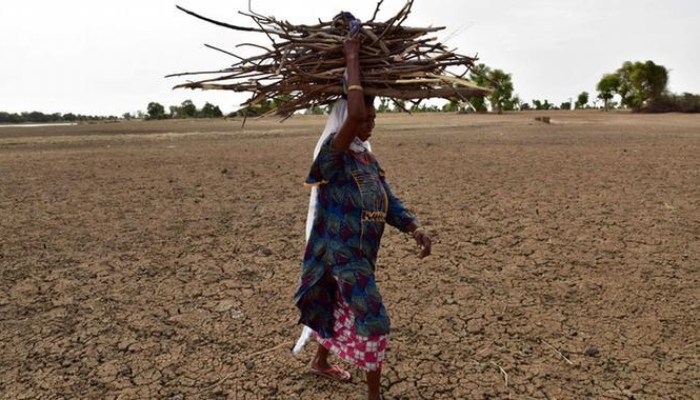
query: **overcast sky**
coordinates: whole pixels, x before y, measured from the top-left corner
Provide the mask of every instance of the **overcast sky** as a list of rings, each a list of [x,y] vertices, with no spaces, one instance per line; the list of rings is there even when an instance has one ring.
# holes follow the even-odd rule
[[[226,112],[236,110],[245,97],[228,92],[171,90],[181,79],[164,79],[170,73],[225,68],[236,61],[231,57],[204,47],[205,43],[245,55],[236,45],[243,42],[267,43],[261,34],[247,34],[209,24],[176,10],[176,4],[213,18],[235,24],[250,26],[251,20],[236,13],[247,10],[249,0],[2,0],[0,12],[0,111],[15,112],[32,111],[122,116],[126,112],[145,111],[148,102],[157,101],[167,107],[191,98],[199,108],[208,100]],[[595,98],[595,85],[603,74],[614,71],[625,61],[653,61],[670,69],[669,89],[674,92],[700,93],[700,2],[693,0],[577,0],[491,0],[417,0],[405,26],[445,26],[438,39],[465,56],[479,54],[481,62],[512,74],[516,93],[526,102],[539,99],[559,104],[587,90]],[[319,18],[327,20],[341,10],[351,11],[363,21],[370,18],[378,1],[292,0],[252,0],[255,12],[299,23],[313,23]],[[384,20],[395,14],[406,1],[402,0],[385,0],[378,19]]]

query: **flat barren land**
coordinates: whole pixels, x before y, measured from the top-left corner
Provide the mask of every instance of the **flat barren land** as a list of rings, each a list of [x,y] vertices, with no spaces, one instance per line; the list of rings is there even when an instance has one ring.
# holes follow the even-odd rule
[[[433,257],[417,260],[415,244],[393,228],[386,231],[379,259],[378,281],[392,320],[392,334],[382,382],[386,399],[700,399],[700,115],[637,115],[590,111],[489,115],[379,115],[372,146],[395,189],[434,237]],[[324,117],[299,116],[282,123],[272,119],[260,121],[195,121],[131,122],[35,128],[0,127],[0,399],[364,399],[364,374],[354,370],[351,384],[339,384],[307,374],[312,345],[296,358],[290,350],[300,331],[292,298],[299,276],[308,193],[302,185]],[[535,121],[537,116],[550,116],[551,125]]]

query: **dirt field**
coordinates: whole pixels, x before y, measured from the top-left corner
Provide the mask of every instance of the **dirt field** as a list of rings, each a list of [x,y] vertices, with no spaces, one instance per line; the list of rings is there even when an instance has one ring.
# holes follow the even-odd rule
[[[379,282],[394,328],[382,383],[386,399],[700,399],[700,116],[607,114],[595,112],[504,115],[380,115],[372,144],[395,189],[434,236],[434,255],[421,262],[412,243],[394,229],[387,229],[379,259]],[[341,385],[307,375],[312,346],[297,358],[289,351],[300,330],[292,297],[298,280],[308,193],[301,183],[324,120],[320,117],[296,117],[281,124],[274,120],[250,121],[244,130],[239,121],[133,122],[42,128],[0,128],[0,399],[363,399],[364,377],[356,370],[352,384]],[[549,125],[533,120],[542,114],[553,118]]]

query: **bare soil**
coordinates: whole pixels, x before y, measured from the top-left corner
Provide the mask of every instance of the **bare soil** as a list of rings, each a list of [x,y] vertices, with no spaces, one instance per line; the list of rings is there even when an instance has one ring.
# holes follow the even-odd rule
[[[372,144],[396,191],[426,225],[435,242],[432,257],[418,261],[414,244],[395,230],[387,230],[380,254],[378,280],[394,326],[382,382],[386,399],[700,399],[700,116],[608,114],[592,111],[479,115],[379,115]],[[289,352],[300,331],[292,298],[299,275],[308,192],[301,184],[324,118],[303,116],[284,121],[225,121],[130,122],[42,128],[0,128],[0,399],[363,399],[364,374],[354,370],[354,383],[342,385],[306,374],[313,346],[297,358]],[[552,124],[534,121],[548,115]]]

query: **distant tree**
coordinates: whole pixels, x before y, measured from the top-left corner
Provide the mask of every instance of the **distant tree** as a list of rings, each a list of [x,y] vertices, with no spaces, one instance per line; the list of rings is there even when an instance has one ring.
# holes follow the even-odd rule
[[[406,110],[406,101],[402,99],[395,99],[394,102],[394,112],[402,112]]]
[[[480,86],[485,87],[490,87],[494,90],[487,98],[491,106],[492,110],[498,113],[515,109],[518,102],[513,95],[514,88],[511,75],[500,69],[493,69],[483,64],[478,64],[470,74],[470,79]],[[477,111],[485,111],[486,107],[483,96],[471,96],[466,99],[474,106]]]
[[[488,111],[485,97],[479,96],[471,96],[467,98],[467,99],[474,109],[478,112],[486,112]]]
[[[495,84],[493,92],[488,97],[492,107],[499,115],[505,110],[513,110],[513,106],[514,102],[512,100],[513,90],[513,86],[511,74],[508,74],[499,69],[495,69],[489,74],[489,78]]]
[[[377,112],[380,113],[384,113],[391,112],[391,107],[390,109],[389,103],[390,99],[383,97],[379,99],[379,107],[377,108]]]
[[[206,102],[199,114],[201,117],[206,118],[219,118],[223,116],[223,114],[219,107],[212,104],[208,102]]]
[[[72,113],[67,113],[62,116],[62,118],[63,120],[69,122],[73,122],[78,120],[78,116]]]
[[[27,122],[42,123],[51,122],[51,116],[45,114],[41,112],[35,111],[27,113],[23,113]]]
[[[544,102],[543,102],[539,100],[533,100],[532,102],[535,109],[538,110],[548,110],[552,109],[552,104],[549,103],[548,100],[544,100]]]
[[[276,109],[280,107],[294,98],[291,94],[283,94],[278,96],[271,100],[271,107]]]
[[[584,91],[579,94],[576,102],[575,103],[575,107],[576,109],[580,109],[585,108],[589,101],[589,93],[585,91]]]
[[[521,110],[522,102],[519,96],[518,95],[514,95],[511,100],[511,101],[513,105],[513,109]]]
[[[122,118],[125,120],[130,120],[134,118],[132,114],[128,112],[122,114]],[[65,118],[65,115],[64,116]]]
[[[325,108],[320,106],[316,104],[315,104],[308,108],[306,109],[305,114],[308,115],[324,115],[325,113]]]
[[[159,103],[155,102],[150,102],[147,107],[147,112],[146,119],[151,120],[156,119],[154,120],[165,119],[166,117],[165,110],[164,106]]]
[[[571,110],[571,102],[569,101],[565,102],[562,102],[560,106],[560,109],[563,110]]]
[[[620,85],[620,77],[616,74],[605,74],[597,84],[598,98],[604,101],[604,111],[609,111],[610,102],[614,97],[617,92]]]
[[[477,65],[476,65],[470,74],[470,78],[473,82],[479,86],[484,87],[492,87],[494,84],[490,81],[488,77],[491,72],[491,68],[482,63]],[[486,100],[484,96],[468,96],[467,99],[477,112],[487,112],[487,107]]]
[[[0,112],[0,123],[10,123],[15,124],[24,122],[23,118],[19,115],[15,113]]]
[[[527,111],[531,109],[531,107],[529,103],[521,103],[519,107],[521,111]]]
[[[442,106],[442,111],[445,112],[457,112],[459,109],[459,103],[455,100],[451,100],[450,102],[446,103]]]
[[[656,112],[672,112],[695,113],[700,113],[700,95],[685,92],[687,93],[679,94],[681,95],[667,93],[663,95],[655,102],[653,104],[649,111]]]
[[[622,105],[637,111],[641,111],[645,108],[653,108],[654,104],[661,100],[666,91],[668,80],[668,71],[664,66],[655,64],[653,61],[639,62],[633,62],[627,61],[613,74],[605,75],[598,84],[599,96],[604,100],[603,96],[611,98],[611,87],[614,86],[614,92],[620,95]]]
[[[183,118],[195,118],[197,115],[197,109],[193,102],[190,100],[186,100],[181,103],[181,104],[178,111],[179,116]]]
[[[254,104],[252,104],[237,111],[233,115],[234,117],[253,116],[259,116],[265,114],[273,109],[274,105],[273,101],[269,99],[264,99]]]

